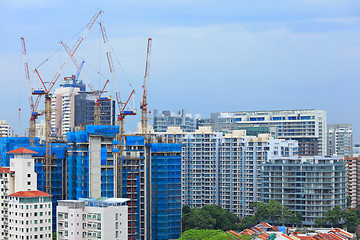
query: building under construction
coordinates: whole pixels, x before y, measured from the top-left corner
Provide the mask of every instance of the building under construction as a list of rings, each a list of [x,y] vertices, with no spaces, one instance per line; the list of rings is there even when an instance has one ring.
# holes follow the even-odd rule
[[[181,231],[181,144],[159,143],[145,143],[143,136],[124,136],[124,152],[121,164],[121,171],[118,175],[121,179],[120,191],[118,194],[116,167],[114,156],[118,149],[117,145],[122,143],[115,140],[116,133],[120,131],[118,126],[87,125],[85,130],[67,133],[69,149],[67,160],[68,170],[68,198],[76,200],[85,197],[95,198],[120,196],[128,199],[128,233],[129,239],[176,239],[180,237]]]

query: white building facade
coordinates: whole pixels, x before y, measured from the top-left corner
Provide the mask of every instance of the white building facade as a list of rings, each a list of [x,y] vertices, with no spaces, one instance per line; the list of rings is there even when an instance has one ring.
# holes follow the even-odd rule
[[[328,148],[327,155],[333,156],[337,156],[341,158],[345,156],[349,157],[353,156],[353,139],[352,124],[331,124],[333,125],[328,125]]]
[[[299,145],[299,155],[326,155],[327,151],[327,130],[326,111],[311,109],[306,109],[302,110],[284,110],[262,111],[242,111],[232,112],[212,113],[211,120],[212,131],[229,131],[244,127],[251,127],[255,126],[260,127],[276,127],[276,134],[278,139],[297,140]]]
[[[112,239],[117,240],[128,239],[128,206],[125,204],[128,199],[114,198],[105,198],[100,200],[92,199],[68,200],[64,200],[58,201],[57,212],[57,239],[62,240],[72,240],[84,239],[88,240],[95,239]]]
[[[188,205],[191,207],[201,207],[216,204],[242,217],[253,214],[249,206],[252,202],[259,201],[260,176],[259,172],[261,164],[270,157],[289,156],[296,156],[298,152],[298,143],[293,140],[287,140],[275,139],[268,134],[259,134],[257,137],[253,136],[246,136],[246,130],[235,130],[227,133],[217,132],[213,132],[210,127],[201,127],[193,133],[185,133],[179,128],[170,127],[165,135],[168,142],[182,142],[182,205]]]
[[[20,191],[9,195],[9,239],[39,239],[52,240],[52,208],[51,195],[43,192],[35,190],[36,191]]]
[[[9,124],[5,122],[7,121],[5,120],[0,120],[0,137],[10,137],[11,133],[11,128]]]

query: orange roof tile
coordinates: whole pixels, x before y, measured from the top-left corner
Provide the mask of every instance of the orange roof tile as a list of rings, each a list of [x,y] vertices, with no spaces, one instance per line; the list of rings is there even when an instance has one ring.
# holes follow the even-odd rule
[[[53,195],[37,190],[33,190],[35,191],[20,191],[9,195],[9,196],[14,197],[26,198],[43,197],[49,197]]]
[[[14,171],[10,171],[10,168],[8,167],[0,167],[0,173],[14,173]]]
[[[293,240],[292,238],[284,234],[281,234],[281,236],[285,237],[285,238]]]
[[[37,152],[21,147],[14,150],[6,152],[9,153],[28,153],[32,154],[33,153],[37,153]]]

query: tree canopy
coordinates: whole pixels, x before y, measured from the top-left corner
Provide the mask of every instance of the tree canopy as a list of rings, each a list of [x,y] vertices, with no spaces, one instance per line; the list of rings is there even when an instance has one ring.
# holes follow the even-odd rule
[[[180,240],[209,240],[238,240],[239,238],[233,236],[221,230],[217,230],[201,229],[199,230],[195,229],[191,229],[186,231],[185,231],[179,239]],[[242,237],[243,240],[248,240],[252,237],[250,236],[245,236],[247,235],[243,236]]]
[[[240,223],[240,219],[234,214],[228,211],[223,209],[217,205],[207,205],[202,208],[195,208],[191,209],[189,206],[184,206],[182,210],[183,214],[182,219],[182,227],[184,231],[191,229],[212,229],[216,230],[219,229],[225,231],[238,229],[238,224]]]

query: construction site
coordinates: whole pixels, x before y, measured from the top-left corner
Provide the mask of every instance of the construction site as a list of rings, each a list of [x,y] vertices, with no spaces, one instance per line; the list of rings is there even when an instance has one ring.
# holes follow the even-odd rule
[[[82,70],[87,60],[78,61],[76,52],[102,12],[98,11],[90,20],[72,48],[62,41],[63,50],[67,52],[67,57],[50,82],[44,81],[39,68],[30,69],[25,39],[21,38],[22,50],[24,61],[25,76],[29,89],[29,101],[30,111],[28,136],[20,137],[0,137],[0,163],[2,167],[9,167],[10,157],[9,151],[22,147],[38,152],[33,155],[35,162],[35,170],[37,174],[38,189],[52,195],[53,219],[53,232],[56,232],[56,208],[58,200],[77,200],[83,198],[128,198],[128,239],[177,239],[181,232],[181,143],[166,143],[149,134],[148,119],[149,111],[147,97],[147,86],[149,78],[152,38],[148,38],[147,44],[145,69],[140,106],[141,114],[140,132],[133,134],[125,134],[125,118],[137,115],[137,110],[129,105],[134,99],[135,88],[126,94],[128,96],[123,102],[118,89],[112,53],[105,27],[100,21],[99,25],[108,65],[108,72],[112,79],[106,79],[101,89],[95,89]],[[63,77],[65,67],[70,61],[77,69],[77,74],[69,73]],[[41,88],[34,88],[30,75],[33,70]],[[113,96],[110,95],[109,82],[113,83]],[[64,79],[56,89],[56,84],[62,76]],[[44,110],[40,110],[43,101]],[[80,79],[86,79],[86,84]],[[41,117],[45,118],[38,122]]]

